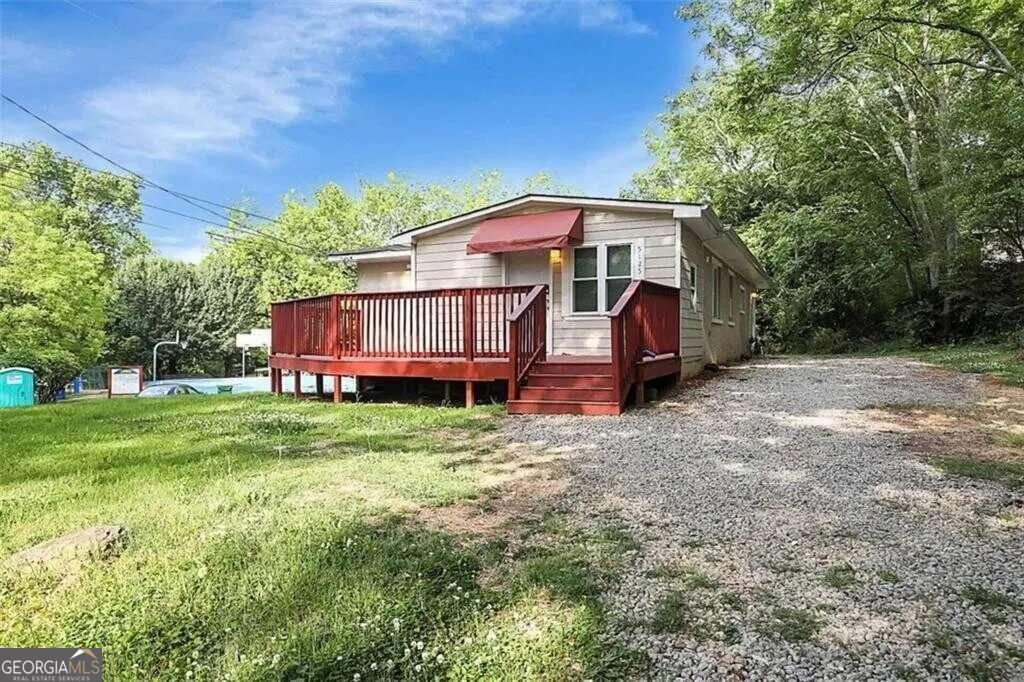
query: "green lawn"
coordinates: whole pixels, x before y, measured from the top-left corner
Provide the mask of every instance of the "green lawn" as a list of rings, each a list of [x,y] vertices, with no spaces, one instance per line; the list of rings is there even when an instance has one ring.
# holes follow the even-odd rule
[[[1013,386],[1024,387],[1024,359],[1021,355],[1022,351],[1013,348],[1007,344],[981,343],[927,347],[909,347],[905,345],[888,344],[869,347],[857,354],[874,355],[900,355],[918,358],[924,361],[968,373],[990,374],[1003,383]]]
[[[0,562],[19,549],[96,523],[125,525],[129,541],[118,558],[86,563],[76,570],[4,571],[0,584],[0,640],[6,646],[100,646],[111,679],[364,679],[447,678],[550,679],[621,676],[637,664],[636,658],[610,642],[593,581],[612,578],[616,545],[585,535],[536,548],[511,563],[493,548],[496,541],[432,531],[415,522],[411,510],[469,500],[482,494],[479,465],[469,464],[497,423],[497,411],[384,405],[336,405],[258,396],[132,400],[97,400],[0,412],[4,459],[0,475]],[[485,568],[500,576],[483,587],[479,576]]]

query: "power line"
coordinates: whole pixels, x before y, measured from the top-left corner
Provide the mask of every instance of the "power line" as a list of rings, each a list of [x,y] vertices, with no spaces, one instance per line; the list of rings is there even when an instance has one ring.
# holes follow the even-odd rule
[[[141,205],[148,208],[222,228],[256,237],[261,237],[274,240],[290,247],[305,255],[316,257],[324,255],[318,252],[307,250],[307,248],[283,238],[250,227],[237,224],[233,225],[213,222],[206,218],[180,212],[145,202],[140,201]],[[49,179],[42,175],[6,164],[0,164],[0,169],[22,174],[27,177],[43,180]],[[144,222],[140,220],[135,222]]]
[[[96,156],[127,173],[142,183],[174,196],[191,205],[230,223],[233,219],[194,202],[191,196],[168,188],[147,178],[91,147],[74,136],[64,131],[4,93],[0,91],[0,97],[68,140],[80,146]],[[237,210],[208,200],[196,199],[201,201],[226,208],[230,210]],[[255,214],[250,214],[269,221],[281,225],[276,220]],[[249,213],[239,210],[243,214],[250,215]]]
[[[276,224],[281,224],[275,218],[251,211],[242,209],[238,207],[224,204],[208,199],[176,190],[174,190],[175,194],[231,211],[239,213],[247,217],[256,218]],[[67,162],[95,172],[106,173],[117,176],[116,174],[104,169],[99,169],[88,165],[83,162],[70,158],[64,158]],[[0,140],[0,145],[20,149],[24,151],[32,151],[31,147],[27,145],[8,142]]]

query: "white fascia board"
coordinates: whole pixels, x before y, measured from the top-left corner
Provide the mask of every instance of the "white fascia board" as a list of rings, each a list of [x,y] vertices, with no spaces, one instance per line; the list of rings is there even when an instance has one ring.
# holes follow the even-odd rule
[[[563,205],[574,207],[615,209],[648,212],[670,213],[676,218],[695,218],[701,215],[702,206],[697,205],[610,199],[553,196],[549,195],[527,195],[510,201],[483,208],[473,212],[410,231],[392,238],[389,243],[397,245],[408,245],[420,238],[481,220],[492,214],[511,210],[529,204]]]
[[[332,263],[351,262],[361,263],[366,262],[394,262],[409,261],[411,258],[411,250],[402,251],[388,250],[377,251],[357,254],[328,255],[327,260]]]

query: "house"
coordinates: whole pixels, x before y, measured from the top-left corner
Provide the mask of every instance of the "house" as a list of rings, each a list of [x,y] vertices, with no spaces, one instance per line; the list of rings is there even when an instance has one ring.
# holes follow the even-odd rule
[[[768,283],[764,270],[735,233],[722,227],[711,207],[703,204],[530,194],[396,234],[384,247],[331,254],[331,261],[354,264],[358,275],[357,292],[275,303],[272,307],[271,379],[274,392],[283,392],[282,370],[293,371],[298,394],[300,372],[331,376],[396,377],[465,382],[467,405],[474,404],[474,386],[481,381],[507,384],[509,413],[619,414],[631,395],[641,403],[644,383],[661,377],[697,374],[707,363],[726,363],[748,353],[754,328],[753,296]],[[336,382],[335,400],[343,398]]]

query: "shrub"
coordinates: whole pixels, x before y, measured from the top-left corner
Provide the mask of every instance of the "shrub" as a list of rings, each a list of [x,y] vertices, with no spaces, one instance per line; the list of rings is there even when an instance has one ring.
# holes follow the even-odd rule
[[[808,350],[816,354],[835,354],[847,351],[850,347],[850,341],[846,331],[839,329],[818,329],[814,333],[810,341]]]

